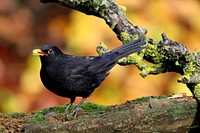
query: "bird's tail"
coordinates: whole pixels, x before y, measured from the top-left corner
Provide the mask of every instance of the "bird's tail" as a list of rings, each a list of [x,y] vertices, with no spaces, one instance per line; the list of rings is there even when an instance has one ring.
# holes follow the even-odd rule
[[[131,54],[135,52],[137,52],[141,50],[146,47],[145,46],[146,42],[144,40],[140,39],[134,41],[132,41],[121,46],[117,48],[98,57],[99,59],[97,62],[97,58],[95,62],[94,63],[96,64],[91,65],[90,69],[95,70],[96,70],[96,74],[100,73],[100,77],[101,76],[105,76],[102,78],[102,77],[99,78],[102,79],[106,78],[105,77],[106,76],[101,74],[101,73],[107,71],[108,71],[116,64],[118,60]]]
[[[138,52],[143,49],[145,48],[145,46],[146,42],[144,40],[140,39],[136,40],[135,40],[128,43],[124,44],[121,46],[117,48],[116,48],[113,50],[107,53],[108,54],[113,55],[115,59],[115,61],[116,61],[133,53]]]

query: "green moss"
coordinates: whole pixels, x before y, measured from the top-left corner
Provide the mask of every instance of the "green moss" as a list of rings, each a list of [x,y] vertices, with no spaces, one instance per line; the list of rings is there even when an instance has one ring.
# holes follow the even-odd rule
[[[87,102],[87,103],[82,104],[81,108],[84,110],[91,110],[98,109],[105,110],[109,107],[101,105],[92,103],[91,102]]]
[[[70,0],[69,3],[70,1],[72,5],[73,4],[74,7],[79,7],[80,11],[81,11],[87,14],[91,14],[91,10],[94,14],[94,11],[98,17],[99,16],[103,18],[105,17],[105,13],[104,13],[107,6],[106,4],[108,3],[104,0],[95,0],[97,1],[89,0]]]
[[[193,56],[189,54],[190,55],[186,55],[186,57],[185,55],[186,61],[191,62],[191,61],[194,62],[195,60],[194,56]]]
[[[179,61],[175,61],[175,65],[178,66],[180,66]]]
[[[74,120],[75,118],[73,116],[69,115],[68,114],[64,112],[67,106],[67,104],[63,106],[57,106],[44,109],[36,113],[32,114],[33,120],[31,121],[40,122],[44,121],[49,117],[47,116],[52,114],[51,113],[57,117],[61,117],[66,114],[67,120]],[[109,107],[105,106],[104,106],[88,102],[89,103],[84,103],[81,105],[81,109],[83,109],[79,111],[79,113],[82,112],[87,112],[89,114],[103,114],[101,113],[106,111],[105,110]],[[73,108],[77,105],[72,105],[69,110],[69,113]]]
[[[188,62],[190,63],[187,63],[186,67],[183,69],[185,75],[186,74],[192,74],[192,72],[194,72],[196,68],[194,63],[192,62]]]
[[[139,35],[138,34],[134,34],[132,39],[134,40],[138,40],[139,39]]]
[[[146,49],[145,50],[145,55],[146,57],[150,57],[151,60],[156,64],[158,64],[162,62],[165,57],[164,53],[163,55],[159,50],[158,52],[157,45],[156,43],[155,45],[151,44],[148,43],[146,44],[148,48]]]
[[[122,61],[123,62],[124,59],[126,59],[126,62],[129,64],[134,64],[140,69],[142,69],[146,67],[146,63],[141,59],[143,59],[143,55],[139,54],[138,56],[138,53],[134,53],[130,55],[126,58],[123,58],[118,61],[119,65]]]
[[[40,122],[45,120],[46,119],[45,115],[41,112],[36,112],[38,113],[34,113],[36,114],[34,115],[32,121],[31,119],[31,123],[33,121]]]
[[[140,74],[143,78],[148,77],[146,76],[150,73],[154,73],[155,72],[162,67],[162,63],[158,64],[152,65],[147,65],[146,63],[146,65],[142,70]]]
[[[65,110],[68,104],[66,104],[62,106],[57,106],[44,109],[41,111],[40,112],[44,114],[46,114],[50,112],[61,113],[63,113]]]
[[[67,115],[67,120],[71,121],[76,119],[76,118],[70,115]]]
[[[63,113],[64,113],[64,112],[66,108],[67,104],[63,106],[57,106],[44,109],[38,112],[32,114],[31,116],[33,117],[33,121],[41,122],[42,121],[46,120],[47,116],[47,114],[51,113],[52,112],[56,114]]]
[[[88,102],[89,103],[85,103],[81,105],[81,109],[83,109],[79,112],[83,112],[88,114],[89,115],[98,115],[103,113],[107,111],[108,107],[109,106],[105,106],[92,103]]]
[[[123,43],[127,43],[131,41],[131,37],[130,37],[129,33],[125,32],[121,32],[120,34],[120,38]]]
[[[167,108],[165,112],[163,113],[168,116],[169,116],[170,119],[175,120],[179,119],[183,119],[183,115],[182,115],[185,111],[186,109],[190,109],[192,108],[188,106],[183,104],[184,105],[182,105],[178,107],[177,108],[177,104],[175,101],[174,104],[171,105],[171,108]],[[175,109],[178,108],[180,109]]]
[[[169,51],[169,46],[165,46],[164,45],[163,50]]]
[[[121,32],[120,35],[120,39],[123,43],[127,43],[131,41],[132,40],[136,40],[140,37],[139,36],[138,34],[134,34],[132,38],[131,37],[129,33],[125,31],[123,32]]]
[[[143,60],[143,54],[139,53],[141,54],[135,53],[132,54],[127,57],[122,58],[118,60],[118,64],[121,65],[134,64],[141,70],[145,68],[146,66],[146,64]],[[140,52],[142,52],[141,50]]]
[[[88,7],[93,7],[95,12],[98,14],[99,14],[99,17],[100,15],[103,19],[105,16],[105,8],[107,7],[106,2],[105,0],[101,0],[93,1],[90,0],[89,4],[90,2],[90,5]],[[88,8],[85,9],[87,10]]]
[[[128,56],[128,63],[133,64],[134,64],[141,61],[143,58],[137,54],[135,53],[134,53]]]
[[[15,118],[21,118],[26,116],[26,113],[20,112],[22,113],[15,112],[13,113],[8,113],[7,115],[12,117]]]
[[[160,99],[167,98],[167,96],[148,96],[150,97],[145,97],[139,98],[133,101],[134,104],[138,104],[143,102],[147,102],[152,99]]]
[[[101,55],[102,55],[108,52],[108,48],[107,45],[102,42],[103,43],[101,43],[97,46],[96,50],[100,56]]]
[[[186,74],[184,75],[179,78],[178,77],[178,82],[183,82],[184,84],[185,81],[189,81],[190,79],[190,75],[188,74]]]
[[[200,84],[197,84],[194,89],[194,92],[193,93],[198,100],[200,101]]]
[[[111,23],[113,24],[109,27],[112,29],[114,29],[117,25],[117,23]]]

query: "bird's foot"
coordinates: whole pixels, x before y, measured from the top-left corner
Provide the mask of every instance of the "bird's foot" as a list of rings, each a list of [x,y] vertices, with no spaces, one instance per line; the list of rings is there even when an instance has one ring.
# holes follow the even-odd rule
[[[79,110],[75,109],[69,114],[72,115],[74,117],[76,117],[78,111]]]
[[[81,108],[79,107],[77,107],[73,110],[72,111],[70,114],[71,115],[74,117],[76,117],[76,116],[78,112]]]
[[[74,117],[76,117],[77,113],[78,112],[71,112],[70,115]]]

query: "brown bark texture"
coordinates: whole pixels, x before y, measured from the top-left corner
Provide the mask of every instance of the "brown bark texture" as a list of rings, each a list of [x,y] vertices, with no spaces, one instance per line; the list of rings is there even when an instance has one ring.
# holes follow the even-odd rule
[[[34,113],[30,114],[17,113],[11,114],[0,114],[0,132],[10,132],[43,133],[56,132],[58,133],[77,132],[85,133],[94,132],[100,133],[107,132],[159,132],[171,133],[172,132],[195,132],[199,131],[199,121],[200,113],[198,104],[193,97],[186,96],[170,97],[163,96],[161,97],[146,97],[131,101],[127,101],[127,102],[121,105],[117,105],[99,109],[95,108],[91,109],[84,109],[78,113],[77,119],[70,117],[67,113],[63,113],[66,106],[59,107],[52,107],[39,112]]]

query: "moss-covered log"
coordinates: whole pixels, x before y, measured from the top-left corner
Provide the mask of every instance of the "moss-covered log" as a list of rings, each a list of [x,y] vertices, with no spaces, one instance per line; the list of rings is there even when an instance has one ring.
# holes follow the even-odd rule
[[[35,132],[39,133],[60,132],[88,132],[152,132],[183,132],[196,131],[199,129],[198,122],[199,117],[200,117],[198,105],[195,99],[191,97],[184,96],[174,97],[168,97],[146,97],[131,101],[127,101],[125,104],[107,107],[94,104],[88,103],[83,104],[82,109],[76,118],[71,117],[66,114],[68,113],[63,113],[67,105],[64,106],[54,107],[30,114],[27,115],[23,113],[5,114],[0,114],[0,132],[24,132],[29,133]]]

